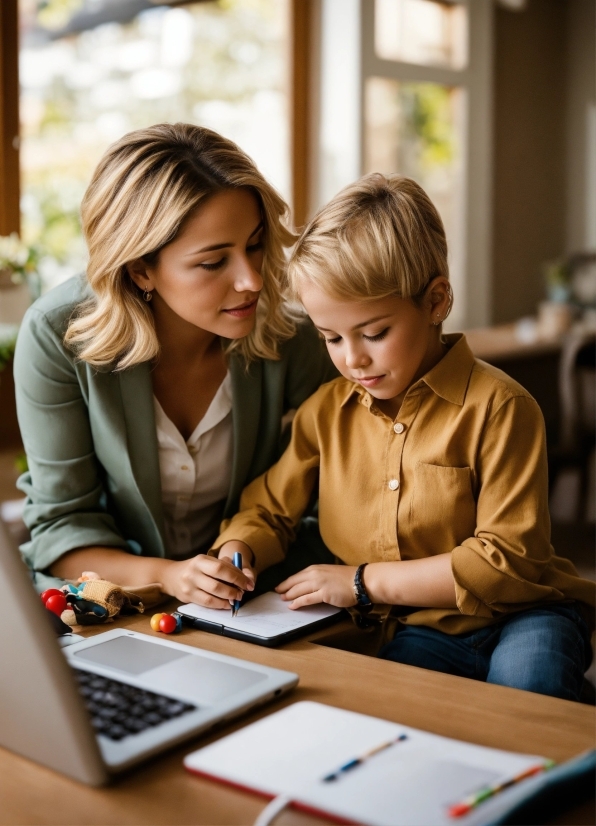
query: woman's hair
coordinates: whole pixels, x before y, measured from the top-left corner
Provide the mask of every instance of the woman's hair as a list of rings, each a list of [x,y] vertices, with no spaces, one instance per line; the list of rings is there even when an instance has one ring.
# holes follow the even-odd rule
[[[175,239],[184,222],[205,198],[217,192],[237,188],[246,188],[258,198],[264,225],[263,288],[259,299],[255,328],[247,337],[229,341],[226,352],[238,351],[247,363],[256,358],[278,358],[278,343],[295,332],[295,316],[284,299],[283,283],[286,265],[284,249],[294,243],[295,237],[288,227],[289,208],[272,186],[267,183],[252,161],[236,144],[203,127],[180,123],[158,125],[129,133],[109,148],[99,163],[82,202],[82,226],[89,253],[87,280],[94,294],[77,308],[66,331],[65,342],[73,348],[79,358],[97,367],[113,366],[117,369],[124,369],[156,357],[160,347],[154,327],[152,312],[127,271],[127,263],[143,258],[151,267],[157,262],[160,250]]]
[[[445,231],[439,214],[424,190],[412,179],[394,174],[371,173],[345,188],[320,210],[303,232],[291,256],[288,267],[288,280],[291,293],[298,298],[301,283],[308,280],[327,293],[345,300],[375,299],[393,296],[419,301],[430,281],[437,276],[449,277]]]

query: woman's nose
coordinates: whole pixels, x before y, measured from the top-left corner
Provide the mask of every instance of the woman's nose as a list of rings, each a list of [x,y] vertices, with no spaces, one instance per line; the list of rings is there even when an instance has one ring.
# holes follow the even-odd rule
[[[263,279],[259,272],[254,267],[248,258],[244,257],[238,263],[237,268],[234,274],[234,287],[237,292],[249,291],[252,292],[259,292],[263,286]]]

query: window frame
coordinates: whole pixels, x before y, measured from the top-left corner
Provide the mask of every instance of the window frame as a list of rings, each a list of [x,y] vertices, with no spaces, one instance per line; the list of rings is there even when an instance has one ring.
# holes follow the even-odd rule
[[[1,0],[0,5],[0,235],[7,235],[13,232],[20,233],[20,213],[19,122],[19,89],[18,66],[19,37],[18,26],[18,0]]]
[[[371,76],[400,81],[436,82],[463,87],[467,93],[467,119],[464,127],[463,166],[464,180],[462,198],[464,234],[460,258],[462,262],[460,280],[456,285],[456,301],[448,328],[484,327],[491,322],[492,302],[492,188],[493,142],[493,46],[494,12],[491,0],[462,0],[468,10],[469,45],[467,66],[462,70],[425,66],[379,58],[375,52],[375,0],[317,0],[319,7],[320,45],[317,85],[320,91],[316,107],[317,129],[311,159],[312,168],[316,171],[311,207],[313,211],[334,196],[338,190],[360,177],[364,172],[365,90],[367,81]],[[346,95],[346,77],[350,77],[350,90]],[[343,70],[338,77],[337,66]],[[460,0],[441,0],[448,3]],[[350,136],[349,145],[344,136]]]
[[[360,0],[361,22],[361,66],[360,111],[364,112],[364,98],[366,82],[372,76],[404,82],[431,82],[463,88],[467,94],[467,114],[464,128],[463,199],[464,217],[461,284],[457,292],[454,321],[457,327],[480,327],[490,323],[492,286],[491,282],[492,220],[492,151],[493,19],[492,0],[456,0],[468,9],[468,63],[463,69],[456,69],[414,64],[407,62],[382,59],[375,53],[375,3],[371,0]],[[360,117],[361,170],[364,168],[364,118]]]

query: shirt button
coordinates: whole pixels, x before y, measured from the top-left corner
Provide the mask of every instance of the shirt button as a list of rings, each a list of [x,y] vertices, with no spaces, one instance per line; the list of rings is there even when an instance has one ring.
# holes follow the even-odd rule
[[[396,434],[401,434],[405,430],[405,426],[401,423],[398,423],[394,424],[393,429]]]
[[[391,479],[388,484],[388,487],[392,490],[397,490],[399,486],[399,480],[395,479]]]
[[[189,469],[187,465],[182,465],[181,468],[181,470],[185,471]]]

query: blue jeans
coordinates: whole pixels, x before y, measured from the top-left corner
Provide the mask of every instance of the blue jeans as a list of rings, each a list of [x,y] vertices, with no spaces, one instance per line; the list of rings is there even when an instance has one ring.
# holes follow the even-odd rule
[[[481,630],[453,636],[424,626],[406,626],[397,632],[393,640],[384,646],[378,654],[382,658],[418,667],[571,700],[578,700],[585,672],[591,661],[590,635],[586,625],[574,604],[541,607],[513,614]]]

